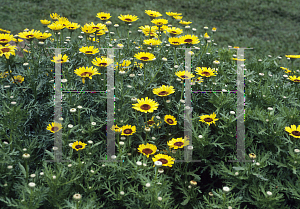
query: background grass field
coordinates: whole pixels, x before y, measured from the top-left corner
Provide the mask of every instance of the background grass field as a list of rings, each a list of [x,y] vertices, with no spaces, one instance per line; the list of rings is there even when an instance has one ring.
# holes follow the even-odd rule
[[[50,13],[57,13],[61,16],[67,17],[71,22],[76,22],[82,25],[93,22],[96,24],[102,21],[96,17],[98,12],[107,12],[111,13],[111,21],[115,24],[119,24],[121,30],[125,24],[117,17],[121,14],[128,14],[137,15],[139,20],[132,24],[132,38],[138,35],[138,27],[146,24],[151,25],[150,18],[144,11],[146,10],[154,10],[160,12],[169,22],[175,26],[180,24],[172,22],[170,17],[164,13],[168,11],[182,13],[184,21],[192,21],[191,28],[197,28],[197,35],[204,34],[204,26],[209,27],[209,33],[212,27],[217,27],[217,31],[213,38],[220,48],[230,46],[249,47],[255,48],[252,50],[245,50],[245,59],[251,59],[256,55],[262,58],[268,55],[285,57],[288,54],[299,54],[299,45],[300,1],[280,0],[186,0],[172,0],[140,1],[134,0],[127,1],[113,0],[28,0],[24,1],[2,0],[0,6],[0,28],[11,31],[14,35],[22,31],[26,28],[39,30],[44,32],[45,30],[40,22],[41,19],[51,20]],[[79,36],[81,29],[76,30]]]

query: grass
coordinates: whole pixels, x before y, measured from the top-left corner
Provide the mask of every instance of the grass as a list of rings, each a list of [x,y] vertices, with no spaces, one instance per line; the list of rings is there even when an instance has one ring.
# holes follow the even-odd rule
[[[245,50],[245,58],[251,59],[256,55],[264,57],[268,55],[285,57],[283,56],[287,54],[298,54],[299,32],[296,27],[300,21],[300,2],[290,1],[269,0],[265,1],[259,0],[213,0],[209,1],[197,0],[180,1],[176,0],[164,1],[160,0],[156,1],[139,1],[135,0],[127,1],[108,0],[98,1],[92,0],[86,1],[72,0],[40,1],[42,0],[18,1],[3,0],[1,6],[0,18],[2,22],[1,27],[6,30],[10,30],[12,34],[16,34],[22,31],[26,28],[44,31],[45,30],[40,22],[41,18],[51,20],[50,13],[56,13],[82,25],[92,22],[97,23],[101,21],[95,16],[99,12],[109,12],[112,16],[111,21],[115,24],[121,25],[123,22],[116,17],[120,14],[128,14],[137,15],[139,20],[133,24],[131,37],[135,35],[136,31],[144,22],[149,21],[148,15],[144,13],[145,9],[153,10],[163,13],[163,18],[167,16],[163,11],[181,12],[183,16],[183,21],[192,21],[191,27],[197,28],[198,35],[205,33],[201,28],[208,26],[210,31],[212,27],[217,27],[217,31],[213,38],[219,47],[235,46],[244,47],[251,47],[255,50]]]

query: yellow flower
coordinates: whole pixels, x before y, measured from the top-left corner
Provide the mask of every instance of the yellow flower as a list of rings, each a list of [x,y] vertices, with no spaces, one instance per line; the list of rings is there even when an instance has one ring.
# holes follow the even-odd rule
[[[193,22],[187,21],[182,21],[182,19],[179,23],[184,25],[188,25],[192,23]]]
[[[49,33],[45,33],[40,32],[36,33],[36,34],[35,38],[39,40],[44,40],[50,37],[51,36],[53,35]]]
[[[19,82],[17,83],[22,83],[24,81],[24,77],[20,75],[16,76],[15,75],[13,80],[12,78],[13,83]],[[13,81],[17,81],[15,82]]]
[[[88,55],[95,55],[93,54],[99,53],[99,49],[95,48],[94,50],[94,46],[85,46],[87,47],[82,47],[78,50],[81,52]]]
[[[101,12],[96,14],[98,15],[95,17],[97,17],[104,21],[105,20],[111,19],[109,18],[111,17],[110,13],[107,13]]]
[[[34,31],[34,29],[30,30],[32,31],[24,32],[20,32],[18,35],[19,38],[24,38],[30,40],[32,40],[34,37],[35,39],[35,37],[38,32],[41,32],[39,31]]]
[[[187,145],[189,145],[189,141],[182,139],[182,137],[180,138],[176,138],[178,139],[173,138],[168,142],[167,143],[170,148],[179,149],[177,148],[182,148]]]
[[[170,44],[177,46],[183,44],[183,39],[182,41],[181,37],[169,37],[168,41],[169,41]]]
[[[253,153],[250,153],[249,156],[251,159],[255,159],[256,157],[257,156]]]
[[[300,138],[300,126],[299,124],[297,129],[296,125],[291,125],[291,127],[285,127],[285,131],[289,132],[290,133],[289,135],[293,136],[295,138]]]
[[[88,25],[84,25],[84,27],[81,27],[81,29],[84,33],[89,34],[96,32],[96,28],[91,27],[93,26]]]
[[[210,35],[209,37],[207,33],[204,34],[204,39],[210,39]]]
[[[293,76],[289,76],[289,79],[295,82],[296,82],[300,83],[300,76],[296,77],[295,75]]]
[[[155,126],[156,125],[157,127],[162,123],[160,122],[156,124],[155,124],[154,117],[153,115],[152,118],[146,122],[149,127]],[[160,126],[159,128],[161,128]]]
[[[133,133],[136,133],[136,126],[126,125],[121,127],[122,131],[121,135],[130,136],[128,135],[133,135]]]
[[[164,19],[152,19],[154,20],[150,21],[156,25],[161,26],[167,24],[168,24],[168,20]]]
[[[213,27],[212,30],[212,32],[216,32],[217,28],[215,27]]]
[[[60,123],[52,122],[52,124],[50,124],[47,126],[47,130],[48,130],[54,133],[57,132],[62,129],[62,125]]]
[[[17,48],[17,46],[12,46],[9,44],[4,45],[6,46],[0,46],[0,56],[1,58],[4,54],[7,60],[8,58],[9,60],[10,55],[14,55],[15,57],[15,51]]]
[[[170,115],[166,115],[164,118],[164,120],[167,124],[172,125],[177,125],[177,122],[175,117]]]
[[[64,27],[64,25],[56,21],[56,22],[53,23],[47,26],[49,28],[55,32],[57,32],[63,29]]]
[[[145,10],[146,15],[147,14],[152,18],[154,18],[162,16],[161,13],[155,11],[149,10]]]
[[[138,150],[138,151],[144,155],[148,156],[146,157],[149,158],[149,155],[155,154],[157,149],[157,147],[155,145],[147,143],[146,145],[142,144],[139,145]]]
[[[65,27],[70,24],[70,22],[67,18],[63,17],[59,17],[58,20],[58,24],[61,24]]]
[[[122,15],[118,16],[119,19],[127,23],[130,23],[135,21],[139,19],[139,18],[136,17],[138,16],[132,15],[127,14],[129,15],[124,15],[120,14]]]
[[[116,126],[118,125],[114,126],[113,124],[111,131],[112,130],[119,133],[119,132],[123,132],[122,131],[121,127]]]
[[[175,92],[174,87],[172,86],[167,86],[163,85],[159,88],[155,88],[153,89],[153,93],[161,97],[165,97]]]
[[[51,23],[51,21],[45,20],[40,20],[40,21],[43,25],[47,25]]]
[[[183,36],[181,38],[183,43],[188,44],[198,44],[200,42],[197,36],[193,35],[188,35],[190,34]]]
[[[144,40],[143,42],[145,45],[149,45],[154,46],[161,45],[162,42],[160,40],[150,39],[146,39],[148,40]]]
[[[208,68],[207,70],[207,67],[204,67],[200,68],[202,67],[197,67],[195,71],[198,73],[196,74],[202,75],[200,76],[207,77],[216,76],[215,73],[218,74],[214,69]]]
[[[296,58],[300,58],[300,55],[285,55],[286,57],[295,59]]]
[[[162,166],[167,166],[172,167],[174,163],[175,159],[176,158],[173,158],[170,156],[162,154],[158,154],[156,155],[152,158],[153,162],[160,161],[162,162]],[[155,164],[152,166],[155,167]]]
[[[107,67],[115,62],[113,61],[115,60],[108,58],[104,57],[100,58],[96,57],[92,62],[95,66],[103,67]]]
[[[14,37],[12,36],[14,35],[8,34],[0,34],[0,44],[3,44],[1,45],[6,44],[9,42],[12,41]]]
[[[190,78],[195,77],[193,74],[187,71],[179,71],[174,74],[177,75],[179,78],[184,79],[192,79]]]
[[[93,27],[91,28],[98,30],[96,31],[100,30],[104,30],[107,29],[106,25],[101,23],[98,23],[96,26],[92,21],[90,24],[86,24],[91,27]]]
[[[60,16],[56,13],[52,13],[51,15],[50,13],[50,17],[54,20],[57,20]]]
[[[182,16],[180,16],[174,15],[173,18],[177,20],[181,20],[182,18]]]
[[[144,52],[139,52],[139,53],[134,55],[135,58],[145,62],[147,61],[151,61],[155,59],[155,57],[152,53]]]
[[[215,121],[220,120],[215,118],[216,116],[216,114],[214,113],[210,115],[207,115],[199,116],[200,118],[199,122],[200,121],[207,123],[209,125],[213,123],[215,124]]]
[[[0,32],[1,31],[5,33],[11,33],[11,31],[5,30],[0,28]]]
[[[138,103],[134,104],[132,104],[133,106],[132,108],[137,110],[141,112],[148,113],[150,112],[151,113],[158,108],[159,104],[153,100],[152,99],[148,99],[148,97],[144,98],[146,99],[142,98],[143,99],[137,99]]]
[[[182,15],[182,13],[168,12],[165,13],[169,16],[175,16]]]
[[[85,81],[85,78],[90,78],[91,80],[93,75],[97,75],[97,74],[101,75],[101,73],[98,73],[97,69],[95,67],[94,69],[92,65],[91,67],[81,67],[78,69],[74,70],[74,73],[78,74],[77,75],[82,77],[82,81],[84,85]]]
[[[76,150],[76,151],[84,149],[87,144],[81,142],[81,141],[77,141],[72,144],[72,148]]]
[[[231,58],[232,60],[239,61],[245,61],[247,59],[243,59]]]
[[[65,27],[70,31],[70,30],[73,31],[77,29],[81,27],[80,26],[78,23],[70,23]]]
[[[66,55],[63,56],[63,58],[61,54],[59,54],[58,57],[56,57],[54,56],[52,61],[51,59],[51,62],[60,63],[64,63],[68,61],[68,56]]]
[[[171,36],[174,36],[179,35],[183,33],[183,30],[179,28],[173,27],[169,28],[167,28],[164,32],[164,33],[168,32]]]

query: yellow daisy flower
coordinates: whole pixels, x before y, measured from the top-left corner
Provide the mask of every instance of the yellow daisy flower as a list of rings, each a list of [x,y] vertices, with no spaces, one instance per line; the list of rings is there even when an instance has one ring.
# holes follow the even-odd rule
[[[289,76],[289,79],[295,82],[296,82],[300,83],[300,76],[296,77],[295,75],[293,76]]]
[[[165,97],[175,92],[174,87],[172,86],[167,86],[163,85],[159,88],[155,88],[153,89],[153,93],[161,97]]]
[[[4,45],[6,46],[0,46],[0,56],[1,58],[4,54],[7,60],[8,58],[9,60],[10,55],[14,55],[15,57],[15,51],[17,48],[17,46],[13,46],[9,44]]]
[[[166,115],[164,118],[164,120],[167,124],[172,125],[177,125],[177,122],[175,117],[170,115]]]
[[[174,15],[173,18],[177,20],[181,20],[182,18],[182,16]]]
[[[184,79],[192,79],[190,78],[195,77],[193,74],[187,71],[179,71],[174,74],[177,75],[179,78]]]
[[[159,29],[157,26],[151,26],[151,27],[148,25],[144,25],[146,26],[140,26],[139,29],[141,29],[143,33],[149,34],[150,31],[154,33]]]
[[[210,37],[206,32],[204,35],[204,39],[210,39]]]
[[[159,40],[151,39],[147,39],[143,41],[143,44],[148,45],[154,46],[161,45],[162,42]]]
[[[107,67],[115,62],[113,61],[115,60],[105,57],[99,58],[97,57],[92,61],[92,65],[93,63],[95,66],[104,67],[102,68]]]
[[[125,125],[121,127],[122,132],[121,135],[130,136],[128,135],[133,135],[133,133],[136,133],[136,126],[126,125]]]
[[[182,15],[182,13],[168,12],[165,13],[169,16],[177,16]]]
[[[84,27],[81,27],[81,29],[84,33],[88,34],[95,33],[97,29],[92,27],[93,26],[88,25],[84,25]]]
[[[97,53],[99,53],[99,49],[95,48],[94,50],[94,46],[85,46],[87,47],[82,47],[78,50],[81,52],[87,55],[93,55]]]
[[[172,167],[174,163],[175,159],[176,158],[173,158],[170,156],[162,154],[159,154],[155,155],[152,159],[154,163],[157,161],[161,161],[162,162],[162,166],[165,166]],[[155,163],[153,166],[154,167],[155,167]]]
[[[183,25],[188,25],[192,23],[193,22],[187,21],[182,21],[182,19],[179,23]]]
[[[70,24],[70,21],[65,17],[59,17],[58,20],[58,24],[61,24],[65,27]]]
[[[216,32],[217,28],[215,27],[213,27],[212,30],[212,32]]]
[[[167,143],[170,148],[178,149],[179,148],[183,148],[185,146],[189,145],[189,141],[182,139],[182,137],[180,138],[176,138],[178,139],[173,138],[168,142]]]
[[[168,41],[169,41],[170,44],[177,46],[183,44],[183,40],[179,37],[169,37]]]
[[[296,125],[291,125],[291,127],[285,127],[285,131],[289,132],[290,133],[289,135],[293,136],[295,138],[300,138],[300,126],[299,124],[297,129]]]
[[[2,78],[6,78],[9,74],[9,73],[7,70],[6,72],[0,73],[0,77]],[[1,56],[1,52],[0,50],[0,54]],[[9,72],[11,73],[13,72],[11,71]]]
[[[183,43],[186,44],[198,44],[200,42],[197,36],[193,35],[188,35],[190,34],[183,36],[181,38]]]
[[[300,58],[300,55],[285,55],[286,57],[296,59],[296,58]]]
[[[256,157],[257,156],[253,153],[250,153],[249,156],[251,159],[255,159]]]
[[[110,13],[107,13],[101,12],[96,14],[98,15],[95,17],[97,17],[103,21],[110,19],[111,16]]]
[[[47,26],[47,27],[51,29],[52,31],[57,32],[65,28],[65,26],[63,26],[63,24],[56,22],[55,22],[51,24]]]
[[[121,127],[116,126],[118,125],[113,125],[111,130],[112,130],[119,133],[123,131],[122,130]]]
[[[183,30],[179,28],[174,27],[170,27],[168,28],[163,32],[166,33],[167,32],[168,33],[173,37],[177,35],[179,35],[183,33]]]
[[[154,117],[153,115],[152,118],[146,122],[149,127],[155,126],[156,125],[157,127],[162,123],[160,122],[156,124],[155,124]],[[159,128],[161,128],[160,126]]]
[[[90,24],[86,24],[89,26],[97,30],[97,31],[100,30],[105,30],[106,29],[106,25],[101,23],[98,23],[96,26],[92,21]]]
[[[73,31],[81,27],[80,26],[78,23],[69,23],[66,27],[69,31]]]
[[[156,58],[155,57],[152,53],[144,52],[139,52],[139,53],[134,55],[135,58],[140,60],[144,62],[148,61],[152,61]]]
[[[150,21],[156,25],[161,26],[167,24],[168,24],[168,20],[164,19],[152,19],[154,20]]]
[[[149,155],[155,154],[157,149],[157,147],[155,145],[147,143],[146,145],[142,144],[139,145],[138,150],[138,151],[144,155],[148,156],[146,157],[149,158]]]
[[[21,31],[18,35],[19,38],[24,38],[29,40],[33,40],[31,39],[35,38],[36,34],[41,31],[34,31],[34,29],[30,30],[32,31],[22,32]]]
[[[200,68],[202,67],[197,67],[195,71],[198,73],[196,74],[202,75],[200,76],[207,77],[216,76],[215,73],[218,74],[214,69],[208,68],[207,70],[207,67],[204,67]]]
[[[82,77],[82,81],[84,85],[85,81],[85,78],[90,78],[91,80],[93,75],[97,75],[97,74],[101,75],[101,73],[98,73],[97,69],[95,67],[94,69],[92,65],[91,67],[81,67],[78,69],[74,70],[74,73],[78,74],[77,75]]]
[[[199,116],[200,118],[199,122],[200,121],[207,123],[209,125],[211,125],[213,122],[215,125],[215,121],[220,120],[215,118],[216,116],[216,114],[214,113],[210,115],[207,115]]]
[[[51,23],[51,21],[45,20],[40,20],[40,21],[43,25],[47,25]]]
[[[232,60],[239,61],[245,61],[247,59],[243,59],[231,58]]]
[[[59,16],[60,17],[57,13],[54,13],[50,14],[50,17],[54,20],[58,20]]]
[[[57,132],[62,129],[62,125],[60,123],[52,122],[52,124],[50,124],[47,126],[47,130],[48,130],[54,133]]]
[[[138,16],[132,15],[127,14],[129,15],[124,15],[120,14],[122,15],[118,16],[118,18],[126,23],[130,23],[135,21],[139,19],[139,18],[136,17]]]
[[[72,144],[72,148],[76,150],[77,151],[84,149],[87,144],[81,142],[81,141],[77,141]]]
[[[14,79],[11,79],[13,82],[14,83],[16,84],[17,81],[19,83],[22,83],[24,81],[24,77],[20,75],[16,76],[14,76]],[[16,81],[15,83],[14,81]]]
[[[162,16],[162,14],[158,12],[150,10],[145,10],[146,15],[147,14],[152,18],[154,18]]]
[[[200,77],[199,76],[196,80],[192,79],[191,82],[195,82],[202,83],[203,81],[204,80]]]
[[[12,38],[14,38],[12,34],[0,34],[0,44],[4,45],[5,44],[6,44],[11,41],[14,39]]]
[[[146,99],[142,98],[143,99],[137,99],[138,103],[134,104],[132,104],[133,106],[132,108],[137,110],[141,112],[148,113],[150,112],[151,113],[158,108],[159,104],[153,100],[152,99],[148,99],[148,97],[144,98]]]
[[[5,33],[11,33],[11,31],[5,30],[0,28],[0,32],[1,31]]]
[[[55,57],[54,55],[53,60],[50,61],[52,62],[59,63],[63,63],[68,62],[68,56],[66,55],[63,56],[63,58],[61,54],[59,54],[58,57]]]

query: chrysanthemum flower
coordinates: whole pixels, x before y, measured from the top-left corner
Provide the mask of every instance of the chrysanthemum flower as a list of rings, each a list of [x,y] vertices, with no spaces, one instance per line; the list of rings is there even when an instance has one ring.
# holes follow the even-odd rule
[[[56,22],[53,23],[47,26],[47,27],[51,29],[52,31],[57,32],[63,29],[64,28],[66,27],[62,25],[64,24],[61,24],[56,21]]]
[[[296,59],[296,58],[300,58],[300,55],[285,55],[286,57]]]
[[[125,125],[121,127],[122,131],[121,135],[130,136],[128,135],[133,135],[133,133],[136,133],[136,126],[126,125]]]
[[[13,81],[13,83],[19,82],[18,83],[22,83],[24,81],[24,77],[20,75],[17,76],[14,76],[14,79],[11,79]],[[14,81],[16,81],[16,82],[14,82]],[[13,81],[13,80],[15,80]]]
[[[183,148],[185,146],[189,145],[189,141],[182,139],[182,137],[180,138],[176,138],[178,139],[172,138],[173,139],[167,142],[167,143],[170,148],[178,149],[179,148]]]
[[[103,67],[107,67],[115,62],[113,61],[115,60],[108,58],[104,57],[100,58],[96,57],[92,62],[95,66]]]
[[[36,33],[35,39],[36,37],[36,39],[44,41],[46,39],[52,36],[52,34],[50,33],[45,33],[40,32]]]
[[[52,61],[51,59],[51,62],[60,63],[64,63],[68,61],[68,56],[66,55],[63,56],[63,58],[61,54],[59,54],[58,57],[56,57],[54,56]]]
[[[157,127],[162,123],[160,122],[156,124],[155,125],[154,116],[152,116],[152,118],[146,122],[148,126],[152,127],[153,126],[157,126]],[[161,128],[160,126],[159,128]]]
[[[72,144],[72,148],[76,150],[76,151],[84,149],[87,144],[81,142],[81,141],[77,141]]]
[[[213,27],[212,30],[212,32],[216,32],[217,28],[215,27]]]
[[[170,44],[177,46],[183,44],[183,39],[182,41],[181,37],[169,37],[168,41],[169,41]]]
[[[216,114],[214,113],[210,115],[206,115],[200,116],[199,115],[200,119],[199,121],[207,123],[209,125],[211,125],[213,122],[215,125],[215,121],[220,120],[215,118],[216,116]]]
[[[137,99],[138,103],[136,104],[131,104],[135,107],[132,107],[132,108],[137,110],[141,112],[148,113],[150,112],[151,113],[158,108],[159,104],[153,100],[152,99],[148,99],[148,98],[147,96],[144,100],[144,98],[140,99]]]
[[[148,25],[144,25],[146,26],[140,26],[139,29],[141,29],[144,34],[149,34],[150,31],[154,33],[159,29],[157,26],[151,26],[151,27]]]
[[[167,15],[173,17],[171,16],[175,16],[182,15],[182,13],[168,12],[166,12]]]
[[[150,154],[151,155],[155,153],[156,153],[157,147],[154,145],[147,143],[146,145],[142,144],[139,145],[138,150],[138,151],[144,155],[148,156],[147,157],[148,159]]]
[[[251,159],[255,159],[256,157],[257,156],[253,153],[250,153],[249,156]]]
[[[191,80],[192,84],[194,82],[202,83],[203,81],[204,80],[200,77],[199,76],[196,80],[192,79]]]
[[[135,58],[145,62],[147,61],[151,61],[154,60],[155,56],[151,53],[145,52],[139,52],[139,53],[134,55]]]
[[[6,46],[0,46],[0,56],[1,58],[4,54],[7,60],[8,58],[9,60],[10,55],[14,55],[15,57],[15,51],[17,48],[17,46],[13,46],[9,44],[4,45]]]
[[[54,13],[50,14],[50,17],[54,20],[58,20],[59,16],[60,17],[57,13]]]
[[[99,49],[98,48],[94,48],[94,46],[85,46],[87,47],[82,47],[78,50],[81,52],[88,55],[93,55],[97,53],[99,53]]]
[[[52,122],[52,124],[50,124],[47,126],[47,130],[48,130],[54,133],[57,132],[62,129],[62,125],[60,123]]]
[[[45,20],[40,20],[40,21],[43,25],[47,25],[51,23],[51,21]]]
[[[113,125],[111,130],[112,130],[119,133],[123,131],[122,130],[121,127],[116,126],[118,125]]]
[[[84,25],[84,27],[81,27],[81,29],[84,33],[88,34],[95,33],[97,29],[92,27],[93,26],[88,25]]]
[[[159,88],[155,88],[153,89],[153,93],[159,96],[164,97],[169,95],[175,92],[174,87],[172,86],[167,86],[163,85]]]
[[[181,38],[183,43],[188,44],[198,44],[200,42],[197,36],[193,35],[188,35],[190,34],[183,36]]]
[[[0,78],[6,78],[9,74],[9,73],[7,70],[6,72],[0,73]],[[11,73],[13,72],[11,71],[9,72]],[[1,50],[0,53],[1,55]]]
[[[98,30],[96,31],[101,30],[106,30],[107,28],[105,24],[99,23],[96,25],[92,22],[90,24],[86,24],[91,27],[93,27],[91,28]]]
[[[118,64],[119,66],[120,67],[125,68],[129,66],[130,66],[131,62],[130,60],[124,60],[123,62],[119,64],[117,61],[115,67],[116,70],[118,68]]]
[[[127,23],[130,23],[135,21],[139,19],[139,18],[136,17],[138,16],[132,15],[127,14],[129,15],[124,15],[120,14],[122,15],[118,16],[119,19]]]
[[[5,33],[11,33],[11,31],[5,30],[0,28],[0,32],[1,31]]]
[[[73,31],[79,28],[80,28],[80,24],[76,23],[71,23],[73,22],[69,23],[66,27],[69,31]]]
[[[58,23],[63,25],[65,27],[70,24],[70,21],[65,17],[59,17],[58,19]]]
[[[162,42],[159,40],[151,39],[147,39],[143,41],[143,44],[148,45],[154,46],[161,45]]]
[[[195,71],[196,71],[198,75],[200,75],[204,77],[207,77],[216,76],[215,73],[218,74],[214,69],[208,68],[207,70],[207,67],[204,67],[200,68],[202,67],[197,67]]]
[[[145,10],[146,15],[147,14],[152,18],[154,18],[162,16],[162,14],[158,12],[150,10]]]
[[[12,41],[14,37],[12,36],[14,35],[8,34],[0,34],[0,44],[4,45],[5,44],[6,44],[11,41]]]
[[[19,38],[24,38],[30,40],[31,40],[36,37],[34,36],[39,32],[41,31],[34,31],[34,29],[30,30],[32,31],[22,32],[21,32],[18,34]]]
[[[100,18],[102,21],[110,19],[111,16],[110,13],[107,13],[101,12],[96,14],[98,15],[96,17]]]
[[[164,118],[164,120],[167,124],[172,125],[177,125],[177,122],[175,117],[170,115],[166,115]]]
[[[179,71],[174,74],[177,75],[179,78],[184,79],[192,79],[190,78],[195,77],[193,74],[187,71]]]
[[[182,16],[174,15],[173,18],[177,20],[181,20],[182,18]]]
[[[183,30],[179,28],[174,27],[170,27],[168,28],[163,32],[166,33],[167,32],[168,33],[173,37],[177,35],[179,35],[183,33]]]
[[[134,67],[139,67],[137,68],[143,69],[144,65],[145,64],[141,63],[134,62]]]
[[[164,19],[152,19],[154,20],[150,21],[156,25],[161,26],[167,24],[168,24],[168,20]]]
[[[188,25],[192,23],[193,22],[187,21],[182,21],[182,19],[179,23],[183,25]]]
[[[156,155],[152,158],[153,162],[160,161],[162,162],[162,166],[167,166],[172,167],[174,163],[175,159],[176,158],[173,158],[170,156],[162,154],[158,154]],[[155,167],[155,165],[152,166]]]
[[[101,73],[98,73],[97,69],[95,67],[94,69],[92,65],[91,67],[80,67],[80,68],[75,70],[74,73],[78,74],[77,75],[82,77],[82,81],[84,85],[85,81],[85,78],[90,78],[91,80],[93,75],[97,75],[97,74],[101,75]]]
[[[232,60],[239,61],[245,61],[247,59],[243,59],[231,58]]]
[[[300,76],[296,77],[295,75],[293,76],[289,76],[289,78],[291,81],[298,82],[299,84],[300,80]]]
[[[300,126],[299,124],[297,129],[296,125],[291,125],[291,127],[285,127],[285,131],[289,132],[290,133],[289,135],[293,136],[295,138],[300,138]]]

